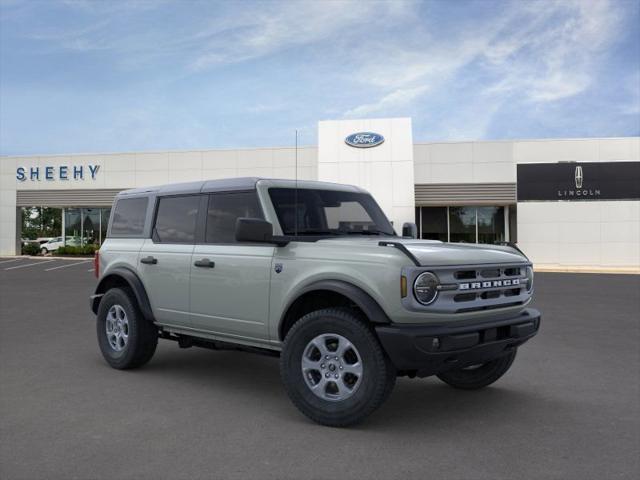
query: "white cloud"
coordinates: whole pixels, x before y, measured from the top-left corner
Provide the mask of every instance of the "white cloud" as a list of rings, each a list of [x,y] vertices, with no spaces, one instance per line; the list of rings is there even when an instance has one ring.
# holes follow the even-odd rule
[[[428,85],[411,88],[401,88],[393,91],[374,103],[363,104],[345,112],[343,116],[350,117],[363,117],[379,111],[388,111],[408,105],[423,94],[428,89]]]
[[[326,48],[331,48],[331,43],[341,36],[353,36],[355,32],[361,30],[365,18],[368,30],[393,18],[403,18],[407,13],[407,3],[402,1],[385,3],[369,2],[356,2],[344,0],[335,0],[324,2],[295,2],[267,3],[264,11],[258,8],[240,12],[232,17],[225,17],[223,21],[227,28],[220,29],[221,18],[214,19],[210,25],[198,34],[198,38],[205,42],[200,54],[190,64],[195,71],[229,63],[237,63],[261,57],[286,49],[322,42],[326,42]]]
[[[599,60],[599,56],[615,37],[622,18],[616,4],[606,0],[570,0],[549,2],[518,2],[511,4],[500,15],[484,21],[480,19],[465,31],[440,39],[430,36],[425,28],[413,25],[414,43],[420,44],[422,48],[413,48],[400,41],[383,47],[385,62],[363,63],[354,77],[362,84],[369,87],[379,97],[372,101],[348,108],[343,115],[348,117],[375,113],[380,114],[409,103],[403,100],[409,97],[413,100],[428,92],[432,95],[445,94],[452,85],[469,83],[471,79],[464,76],[465,68],[474,65],[473,74],[483,74],[483,79],[476,79],[477,94],[493,101],[492,107],[479,110],[475,125],[488,125],[492,116],[499,109],[494,107],[514,97],[534,103],[554,102],[584,92],[592,83],[593,71]]]

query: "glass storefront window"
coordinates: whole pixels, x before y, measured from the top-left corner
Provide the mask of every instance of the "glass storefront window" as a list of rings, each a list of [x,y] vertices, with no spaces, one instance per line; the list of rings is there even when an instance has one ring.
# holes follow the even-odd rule
[[[82,211],[82,237],[81,241],[82,245],[100,245],[100,209],[96,208],[84,208]]]
[[[501,206],[476,207],[474,206],[452,207],[416,207],[416,222],[419,226],[419,236],[423,239],[434,239],[443,241],[492,244],[503,241],[509,240],[513,241],[515,237],[515,206],[508,208]],[[507,221],[511,227],[505,229]]]
[[[100,246],[106,237],[107,229],[111,208],[88,208],[68,208],[64,209],[65,240],[65,244],[69,246],[94,245]]]
[[[476,243],[476,207],[449,207],[450,237],[450,242],[455,242]]]
[[[447,207],[422,207],[421,230],[421,238],[424,239],[440,240],[444,242],[448,241],[447,226]]]
[[[478,207],[477,210],[478,232],[478,243],[493,244],[498,241],[505,241],[505,233],[504,228],[505,224],[504,219],[504,207]]]
[[[64,220],[65,230],[65,245],[73,246],[77,246],[81,245],[82,223],[82,212],[80,208],[67,208],[64,211],[65,222]]]

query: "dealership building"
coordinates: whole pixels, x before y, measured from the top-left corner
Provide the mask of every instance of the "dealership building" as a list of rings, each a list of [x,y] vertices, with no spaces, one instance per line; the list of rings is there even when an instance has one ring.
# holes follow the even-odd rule
[[[354,184],[371,191],[399,232],[404,222],[416,222],[420,238],[471,243],[515,242],[542,269],[577,269],[640,272],[640,137],[496,141],[435,142],[414,143],[410,118],[319,121],[317,146],[252,148],[246,149],[0,157],[0,255],[19,255],[21,246],[22,207],[60,207],[63,237],[99,244],[104,238],[113,197],[121,190],[177,182],[234,177],[266,177],[314,180]]]

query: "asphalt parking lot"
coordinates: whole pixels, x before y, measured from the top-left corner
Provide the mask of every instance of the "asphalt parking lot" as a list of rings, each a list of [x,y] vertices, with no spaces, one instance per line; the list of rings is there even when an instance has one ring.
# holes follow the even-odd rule
[[[569,479],[639,478],[640,435],[640,275],[537,274],[535,306],[544,313],[541,333],[521,349],[513,368],[500,382],[482,391],[461,393],[432,378],[420,380],[400,379],[390,400],[363,425],[348,429],[323,428],[307,420],[290,403],[280,383],[277,359],[251,354],[193,349],[180,350],[175,343],[161,342],[153,361],[140,370],[123,372],[110,369],[102,359],[96,344],[94,322],[86,301],[95,284],[90,261],[49,259],[0,259],[0,479],[194,479],[198,478],[325,479],[384,479],[403,478],[489,479],[538,478]]]

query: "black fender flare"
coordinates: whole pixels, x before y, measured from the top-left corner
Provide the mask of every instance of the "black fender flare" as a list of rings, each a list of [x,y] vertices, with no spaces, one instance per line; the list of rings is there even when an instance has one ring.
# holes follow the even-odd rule
[[[94,313],[97,314],[98,309],[101,298],[107,292],[107,285],[116,278],[124,281],[130,288],[134,294],[138,305],[145,319],[151,322],[155,322],[147,293],[142,282],[136,273],[131,269],[124,267],[116,267],[101,279],[96,288],[95,293],[92,297],[91,308]]]
[[[376,300],[361,288],[348,282],[340,280],[322,280],[311,283],[296,293],[296,296],[286,306],[281,316],[278,328],[281,331],[290,309],[300,297],[308,293],[315,291],[331,291],[340,294],[349,299],[361,310],[372,323],[381,324],[388,324],[392,323],[388,316]]]

